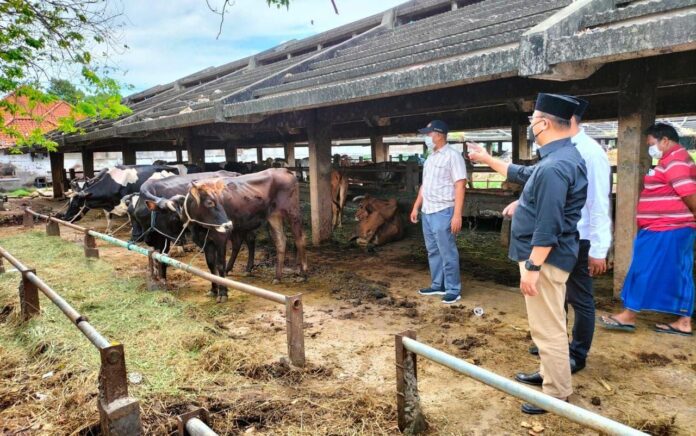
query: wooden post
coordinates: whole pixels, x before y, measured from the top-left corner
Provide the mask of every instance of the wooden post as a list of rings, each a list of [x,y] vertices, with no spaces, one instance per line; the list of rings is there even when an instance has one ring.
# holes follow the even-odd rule
[[[37,286],[28,279],[28,274],[31,273],[35,274],[36,273],[35,269],[27,269],[20,271],[22,278],[19,287],[20,307],[22,320],[25,321],[31,318],[31,317],[40,313],[40,306]]]
[[[507,249],[510,244],[511,228],[511,224],[512,220],[508,217],[504,217],[502,222],[500,238],[500,245]]]
[[[2,274],[6,272],[4,265],[4,259],[1,255],[0,258],[0,274]]]
[[[188,163],[191,164],[196,165],[202,169],[204,169],[205,165],[205,147],[203,142],[196,140],[189,135],[185,135],[180,138],[180,141],[184,143],[187,150],[188,158]]]
[[[375,134],[371,134],[370,138],[372,157],[373,162],[385,162],[389,161],[389,145],[384,143],[383,136]]]
[[[513,117],[511,130],[512,138],[512,155],[513,163],[518,163],[522,160],[528,160],[532,158],[531,153],[531,148],[528,144],[527,137],[528,122],[526,122],[526,118],[521,118],[525,115],[521,114],[519,116]]]
[[[293,142],[286,142],[284,145],[284,156],[289,168],[295,167],[296,166],[295,153],[295,143]]]
[[[237,162],[237,150],[236,146],[230,144],[226,144],[224,149],[225,151],[225,158],[226,162]]]
[[[163,264],[157,261],[153,256],[154,254],[158,252],[151,248],[148,251],[148,271],[147,286],[149,291],[162,290],[166,290],[166,270]]]
[[[100,349],[101,364],[99,376],[99,386],[98,409],[100,414],[101,430],[102,434],[115,436],[126,435],[142,435],[142,427],[138,400],[128,396],[128,383],[123,345],[117,344]]]
[[[34,216],[28,211],[28,207],[25,207],[23,215],[23,227],[29,229],[33,228],[34,224]]]
[[[133,146],[123,145],[122,148],[122,157],[123,165],[136,165],[137,160],[135,148]]]
[[[52,178],[52,182],[53,194],[54,199],[59,199],[63,198],[64,190],[63,191],[64,179],[64,154],[59,152],[50,152],[49,154]]]
[[[60,228],[57,222],[50,220],[49,220],[46,225],[46,232],[47,236],[60,236]]]
[[[256,148],[257,158],[257,164],[259,164],[259,165],[263,163],[263,149],[262,147],[258,147]]]
[[[183,161],[183,150],[179,148],[175,150],[176,154],[176,160],[178,163],[182,163]]]
[[[90,229],[85,229],[84,238],[84,251],[85,257],[90,258],[99,258],[99,252],[97,247],[95,238],[89,234]]]
[[[396,378],[397,412],[398,426],[401,432],[405,434],[417,434],[421,433],[427,429],[427,424],[420,408],[417,381],[417,364],[416,355],[405,349],[403,345],[403,338],[406,337],[416,340],[416,335],[414,331],[406,331],[395,336]]]
[[[304,337],[303,328],[303,308],[301,294],[286,298],[286,323],[287,335],[288,353],[291,363],[298,367],[305,367],[305,361]]]
[[[619,297],[632,257],[633,241],[637,231],[636,216],[636,209],[639,195],[642,188],[642,178],[650,167],[651,160],[647,152],[645,130],[654,122],[656,113],[656,70],[651,64],[647,59],[622,64],[620,71],[620,86],[618,95],[617,168],[617,186],[616,215],[615,238],[614,297]]]
[[[88,150],[82,150],[82,156],[83,176],[85,179],[94,177],[94,159],[93,152]]]
[[[413,161],[406,161],[405,186],[406,192],[411,193],[418,192],[419,184],[419,170],[417,162]]]
[[[326,206],[331,204],[331,188],[330,184],[331,170],[331,136],[330,132],[331,126],[329,122],[318,122],[315,118],[308,123],[307,128],[309,155],[309,171],[311,215],[312,243],[317,245],[331,238],[332,228],[332,209]]]

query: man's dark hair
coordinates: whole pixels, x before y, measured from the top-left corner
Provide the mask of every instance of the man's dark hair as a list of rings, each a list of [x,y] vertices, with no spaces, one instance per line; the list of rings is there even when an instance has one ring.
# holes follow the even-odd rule
[[[665,137],[674,142],[679,142],[679,137],[677,132],[675,128],[668,124],[662,123],[656,123],[647,128],[645,132],[646,135],[650,135],[659,140]]]
[[[562,130],[568,129],[571,125],[570,120],[568,120],[543,112],[541,112],[542,116],[550,121],[555,124],[556,124],[557,128],[559,128]]]
[[[582,121],[582,117],[580,115],[574,114],[573,117],[578,124]]]

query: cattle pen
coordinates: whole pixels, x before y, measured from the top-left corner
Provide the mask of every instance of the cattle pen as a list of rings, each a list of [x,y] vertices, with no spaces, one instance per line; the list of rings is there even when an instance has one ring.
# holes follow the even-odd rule
[[[158,262],[179,269],[216,284],[236,289],[242,292],[285,305],[285,310],[288,355],[291,363],[296,366],[301,367],[305,366],[305,357],[303,324],[303,313],[302,294],[288,296],[236,281],[217,276],[176,260],[168,256],[113,237],[81,226],[46,215],[38,213],[26,207],[24,214],[23,224],[26,229],[34,226],[34,216],[47,221],[46,232],[48,236],[60,236],[59,225],[65,226],[77,231],[84,233],[84,248],[86,257],[98,257],[98,253],[95,243],[96,238],[139,254],[148,257],[148,277],[151,287],[156,287],[163,278],[162,270],[158,266]]]

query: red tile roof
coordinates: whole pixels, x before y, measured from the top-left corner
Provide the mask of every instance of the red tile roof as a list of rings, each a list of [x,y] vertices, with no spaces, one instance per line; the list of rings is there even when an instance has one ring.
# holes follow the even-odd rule
[[[3,125],[16,129],[27,136],[35,129],[39,126],[42,132],[47,132],[55,129],[58,125],[58,119],[69,115],[72,107],[66,102],[59,100],[46,104],[38,103],[30,110],[27,97],[18,97],[13,93],[5,97],[3,100],[10,101],[20,107],[18,113],[14,115],[0,108],[0,114],[3,118]],[[3,132],[0,132],[0,149],[11,148],[16,142],[17,139]],[[39,118],[44,117],[40,124],[33,118]]]

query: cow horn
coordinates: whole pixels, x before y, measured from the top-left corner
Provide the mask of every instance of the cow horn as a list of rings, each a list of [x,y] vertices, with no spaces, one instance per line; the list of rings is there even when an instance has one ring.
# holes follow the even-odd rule
[[[357,196],[352,199],[352,202],[356,202],[361,200],[365,198],[365,195],[359,195],[361,196]]]
[[[177,212],[176,207],[173,201],[169,200],[168,199],[165,203],[166,207],[172,211],[175,212]]]

